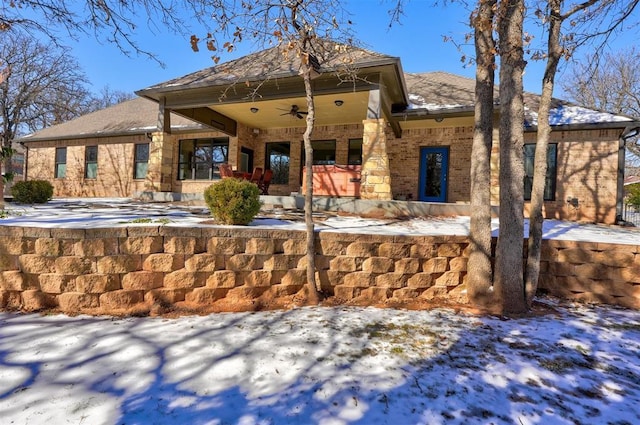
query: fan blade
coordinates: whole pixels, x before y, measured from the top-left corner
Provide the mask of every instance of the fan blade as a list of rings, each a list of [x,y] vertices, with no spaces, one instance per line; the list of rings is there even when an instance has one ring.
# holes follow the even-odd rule
[[[298,113],[296,114],[297,118],[302,119],[304,118],[302,114],[303,113]]]

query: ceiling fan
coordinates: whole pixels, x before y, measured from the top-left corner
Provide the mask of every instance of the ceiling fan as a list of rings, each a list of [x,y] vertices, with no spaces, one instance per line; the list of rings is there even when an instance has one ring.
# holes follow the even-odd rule
[[[302,116],[308,114],[308,112],[302,111],[300,111],[298,105],[293,104],[295,105],[292,105],[290,110],[280,115],[291,115],[292,117],[296,117],[300,119],[301,119],[305,118]]]

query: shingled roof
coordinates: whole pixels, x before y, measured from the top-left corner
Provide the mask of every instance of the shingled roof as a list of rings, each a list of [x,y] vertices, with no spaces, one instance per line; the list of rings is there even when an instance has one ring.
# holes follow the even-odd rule
[[[431,113],[445,113],[461,111],[473,112],[474,107],[475,83],[473,79],[445,72],[431,72],[429,73],[409,74],[405,73],[405,79],[410,101],[408,111],[427,110]],[[587,108],[562,100],[553,98],[551,106],[550,121],[552,126],[614,123],[634,122],[632,117]],[[524,93],[525,110],[525,127],[532,127],[537,126],[537,112],[540,100],[540,95],[528,92]],[[495,106],[499,107],[498,97],[499,93],[497,86],[494,92]]]
[[[301,63],[300,58],[295,56],[295,52],[288,50],[286,45],[279,45],[227,62],[148,87],[137,92],[140,96],[148,92],[156,92],[169,91],[179,87],[186,90],[196,88],[228,85],[235,82],[252,81],[262,81],[266,79],[282,78],[298,75]],[[364,49],[327,40],[315,43],[313,53],[317,58],[322,72],[328,72],[335,71],[348,66],[353,67],[373,66],[397,61],[397,58]]]
[[[47,128],[24,137],[20,141],[36,141],[142,134],[157,131],[158,102],[141,97]],[[415,119],[424,119],[424,110],[430,115],[443,115],[459,113],[472,116],[474,105],[475,80],[444,72],[405,73],[404,77],[410,103],[405,111],[398,114],[415,114]],[[275,58],[276,50],[270,49],[229,62],[224,68],[213,67],[190,74],[153,87],[166,88],[173,86],[208,86],[239,77],[232,69],[246,69],[242,78],[264,78],[259,58]],[[572,125],[594,125],[623,126],[630,123],[636,123],[633,118],[585,108],[554,98],[551,113],[551,124],[555,126]],[[348,52],[337,49],[327,54],[323,67],[338,67],[348,59],[371,63],[398,59],[357,48]],[[537,111],[540,95],[525,92],[525,127],[530,128],[537,126]],[[171,122],[172,132],[184,132],[211,129],[172,112]],[[280,60],[279,72],[289,75],[297,73],[296,66]],[[499,93],[496,88],[496,101]]]
[[[462,107],[473,107],[474,101],[475,81],[461,76],[445,72],[431,72],[429,73],[405,73],[404,76],[409,96],[410,102],[409,109],[446,109]]]
[[[87,114],[64,123],[52,126],[26,136],[19,140],[25,142],[32,141],[80,138],[141,134],[157,131],[158,106],[156,102],[143,98],[135,98],[104,109]],[[184,131],[205,129],[206,127],[176,114],[171,114],[171,126],[173,131]]]

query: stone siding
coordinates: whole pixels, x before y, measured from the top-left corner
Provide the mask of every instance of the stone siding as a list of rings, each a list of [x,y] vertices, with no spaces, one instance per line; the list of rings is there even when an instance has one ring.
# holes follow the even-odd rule
[[[218,227],[182,228],[163,226],[134,226],[105,229],[60,229],[0,227],[0,307],[33,310],[57,308],[70,314],[98,309],[102,312],[116,312],[135,307],[150,308],[155,302],[163,305],[187,302],[205,307],[224,299],[252,300],[265,294],[274,297],[294,294],[303,288],[306,274],[305,235],[302,231]],[[360,303],[407,302],[417,299],[467,302],[465,289],[468,239],[460,236],[387,236],[322,232],[317,236],[316,261],[318,282],[324,292],[342,302],[356,301]],[[544,241],[540,289],[558,296],[640,308],[640,246],[554,241]]]

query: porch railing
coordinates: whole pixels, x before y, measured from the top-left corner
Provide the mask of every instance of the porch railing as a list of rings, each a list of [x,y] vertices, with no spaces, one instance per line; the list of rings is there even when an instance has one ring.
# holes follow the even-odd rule
[[[640,227],[640,208],[631,205],[625,204],[623,207],[623,220],[627,222],[632,224],[637,227]]]

